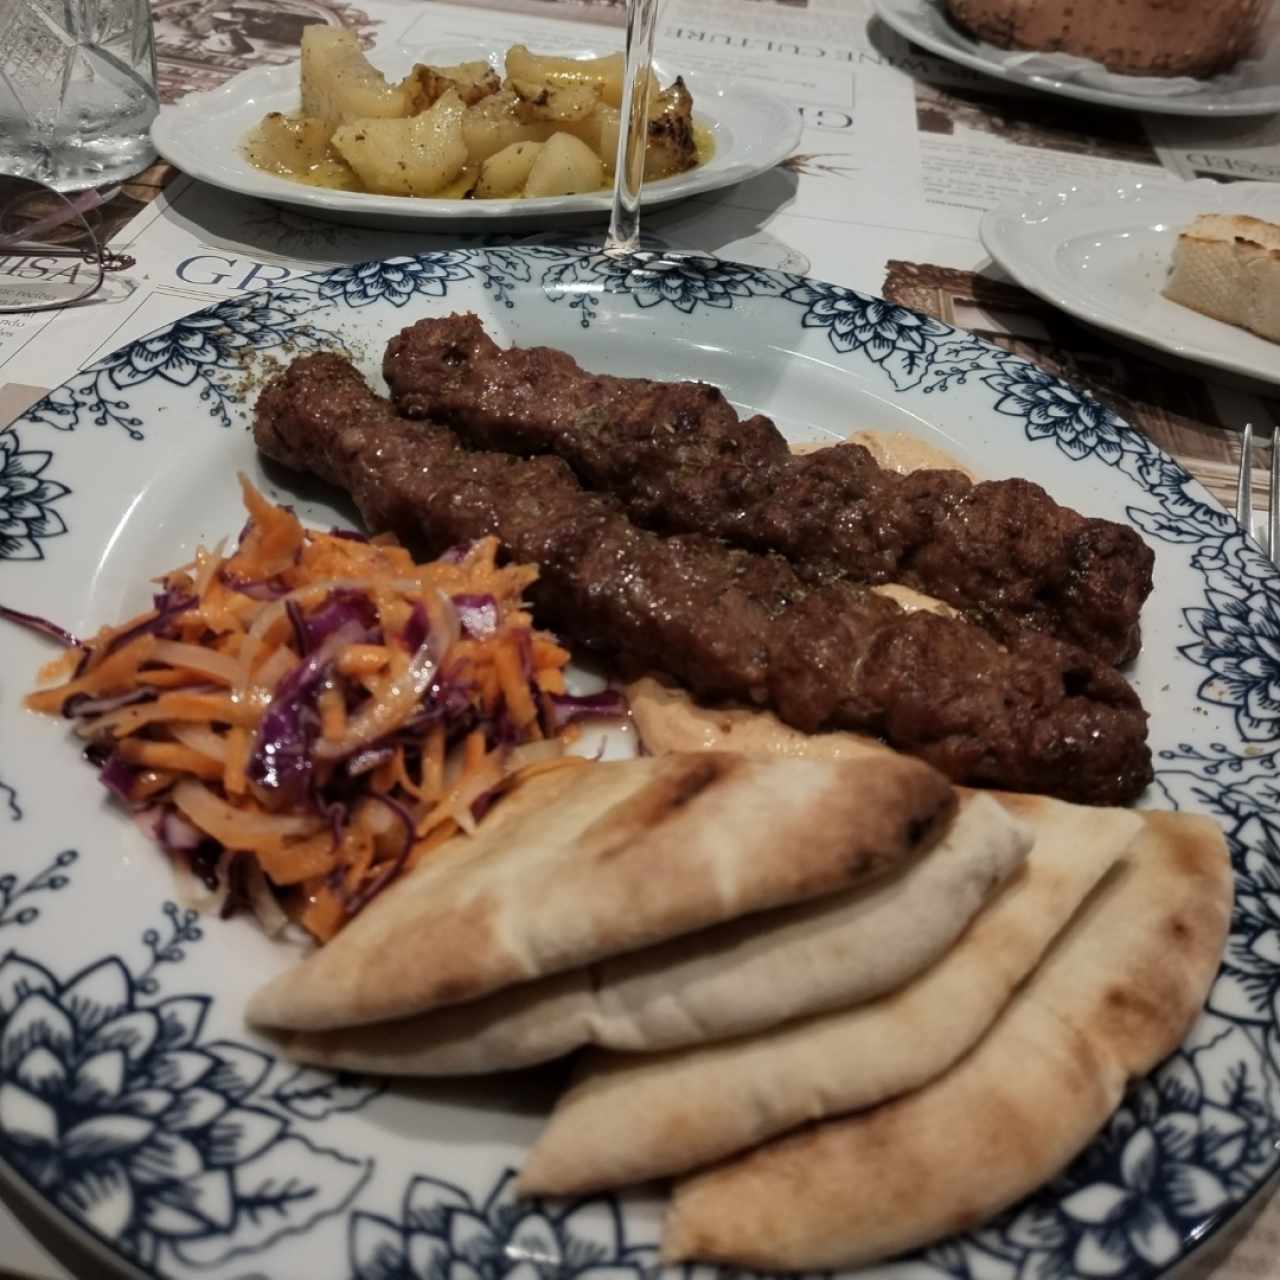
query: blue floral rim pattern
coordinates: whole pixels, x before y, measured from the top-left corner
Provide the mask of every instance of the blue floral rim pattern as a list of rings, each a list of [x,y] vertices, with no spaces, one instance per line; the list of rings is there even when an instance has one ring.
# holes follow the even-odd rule
[[[921,313],[839,286],[699,256],[648,251],[620,258],[572,244],[454,250],[345,267],[217,304],[120,348],[38,402],[0,437],[0,560],[48,558],[75,519],[76,493],[55,478],[57,433],[109,432],[123,449],[145,445],[153,426],[134,404],[137,387],[163,385],[188,395],[216,431],[233,427],[245,357],[343,346],[338,317],[371,306],[405,313],[478,288],[493,308],[558,307],[586,331],[611,307],[687,317],[766,305],[779,330],[789,324],[823,338],[829,358],[854,363],[892,392],[944,397],[966,387],[1028,442],[1121,474],[1133,490],[1127,518],[1148,538],[1187,558],[1201,589],[1184,611],[1180,660],[1196,669],[1200,702],[1226,714],[1234,730],[1217,740],[1160,744],[1156,787],[1168,807],[1195,807],[1223,823],[1238,884],[1229,946],[1204,1015],[1186,1046],[1132,1091],[1094,1143],[1056,1181],[984,1228],[919,1255],[932,1275],[1033,1280],[1158,1275],[1240,1208],[1277,1167],[1280,1103],[1280,573],[1179,465],[1099,402],[1025,360]],[[0,962],[0,1156],[43,1196],[113,1250],[154,1275],[220,1274],[235,1259],[263,1267],[320,1222],[345,1222],[346,1258],[340,1273],[356,1280],[532,1280],[548,1276],[622,1280],[653,1269],[654,1241],[631,1239],[621,1203],[611,1196],[572,1206],[516,1202],[503,1168],[484,1186],[463,1186],[424,1170],[403,1188],[397,1211],[367,1194],[377,1177],[378,1151],[327,1140],[330,1118],[364,1109],[381,1094],[380,1084],[295,1068],[250,1045],[203,1034],[211,993],[161,990],[205,931],[190,914],[166,903],[163,924],[141,936],[141,962],[116,953],[68,974],[45,950],[11,949]],[[34,937],[77,871],[78,851],[52,849],[37,869],[0,876],[0,930]],[[23,798],[0,778],[0,832],[24,820]]]

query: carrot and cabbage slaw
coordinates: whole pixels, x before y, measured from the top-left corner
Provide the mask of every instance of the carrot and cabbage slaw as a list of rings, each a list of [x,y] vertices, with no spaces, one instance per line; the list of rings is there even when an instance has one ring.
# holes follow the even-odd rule
[[[500,563],[497,539],[486,538],[421,565],[394,539],[306,529],[287,507],[274,505],[240,477],[249,519],[233,551],[199,548],[192,562],[163,576],[151,609],[84,642],[43,623],[44,634],[60,633],[71,647],[41,674],[63,682],[28,695],[29,708],[70,718],[103,782],[180,865],[195,873],[223,912],[246,902],[273,931],[293,918],[320,942],[328,939],[382,889],[460,832],[470,832],[499,793],[536,772],[581,760],[564,755],[573,720],[625,711],[617,692],[575,697],[565,691],[566,650],[533,624],[522,600],[537,567]]]

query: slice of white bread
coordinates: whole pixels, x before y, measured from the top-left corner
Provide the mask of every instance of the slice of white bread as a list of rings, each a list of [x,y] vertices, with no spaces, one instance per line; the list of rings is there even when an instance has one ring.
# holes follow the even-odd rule
[[[1216,319],[1239,326],[1273,341],[1280,341],[1280,226],[1246,215],[1203,214],[1178,235],[1169,279],[1164,290],[1164,297]]]

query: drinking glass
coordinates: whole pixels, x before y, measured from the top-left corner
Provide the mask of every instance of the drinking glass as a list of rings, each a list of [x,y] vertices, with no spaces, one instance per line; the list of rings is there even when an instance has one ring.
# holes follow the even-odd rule
[[[148,131],[158,109],[153,32],[148,0],[0,0],[0,173],[37,180],[57,190],[70,191],[118,182],[146,168],[155,158]]]
[[[618,148],[616,156],[612,214],[605,244],[606,252],[633,253],[639,245],[640,200],[644,177],[653,49],[659,0],[626,0],[627,25],[623,99],[621,104]]]

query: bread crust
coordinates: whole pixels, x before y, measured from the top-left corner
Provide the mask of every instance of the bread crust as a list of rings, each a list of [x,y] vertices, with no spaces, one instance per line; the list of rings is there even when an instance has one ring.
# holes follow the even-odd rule
[[[1271,0],[1127,0],[1122,4],[1106,0],[947,0],[947,8],[956,22],[977,37],[1002,48],[1066,53],[1093,59],[1114,72],[1137,75],[1208,77],[1229,69],[1251,50]]]
[[[1178,236],[1164,297],[1208,317],[1244,328],[1271,341],[1280,341],[1280,226],[1248,215],[1203,214]]]

